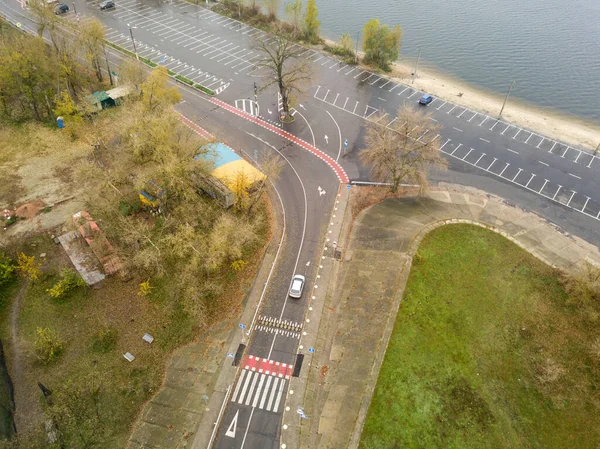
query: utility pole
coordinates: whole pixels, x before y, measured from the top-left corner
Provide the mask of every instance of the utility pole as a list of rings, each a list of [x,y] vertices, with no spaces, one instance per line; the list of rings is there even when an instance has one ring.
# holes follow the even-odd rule
[[[417,72],[419,64],[421,51],[419,47],[418,53],[418,57],[416,62],[416,66],[413,74],[413,78],[412,83],[414,84],[415,79],[417,75]]]
[[[358,64],[358,47],[360,34],[360,30],[358,31],[357,32],[356,46],[355,51],[355,63]]]
[[[133,35],[132,28],[136,28],[134,27],[133,27],[129,24],[126,25],[130,28],[129,29],[131,38],[133,45],[136,58],[139,62],[139,58],[135,43],[135,41]]]
[[[104,47],[105,61],[106,61],[107,69],[109,75],[110,85],[113,86],[113,79],[109,63],[106,47]]]
[[[502,107],[499,114],[499,119],[502,115],[502,113],[513,86],[515,82],[515,80],[513,80],[510,86],[506,96],[503,103]]]

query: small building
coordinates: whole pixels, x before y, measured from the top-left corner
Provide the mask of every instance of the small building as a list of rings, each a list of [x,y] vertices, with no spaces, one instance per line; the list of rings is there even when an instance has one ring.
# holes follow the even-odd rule
[[[131,86],[127,85],[122,85],[124,86],[119,86],[109,90],[105,92],[114,102],[114,104],[118,106],[122,103],[122,99],[127,96],[131,94],[132,90]]]
[[[90,104],[98,111],[100,111],[109,107],[120,105],[123,98],[129,95],[132,91],[131,87],[127,85],[123,85],[106,91],[98,91],[93,93],[87,97]]]
[[[108,95],[106,91],[97,91],[88,96],[87,98],[90,104],[98,111],[100,111],[109,107],[116,105],[115,101]]]
[[[211,179],[203,179],[200,183],[201,189],[211,197],[220,201],[225,208],[229,207],[234,204],[236,198],[235,193],[239,188],[239,183],[243,181],[245,189],[250,190],[259,182],[265,179],[265,175],[223,143],[218,142],[214,143],[210,143],[201,148],[202,152],[194,157],[198,160],[201,158],[213,162],[215,167],[211,173]]]

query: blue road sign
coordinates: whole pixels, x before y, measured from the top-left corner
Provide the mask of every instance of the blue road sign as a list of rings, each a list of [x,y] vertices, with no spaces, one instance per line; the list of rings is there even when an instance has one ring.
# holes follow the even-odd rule
[[[351,185],[347,185],[347,189],[351,189]]]
[[[310,353],[314,353],[315,351],[315,349],[313,348],[308,348],[308,352]]]
[[[233,358],[236,356],[232,353],[227,353],[227,357]]]
[[[241,329],[245,329],[246,327],[246,325],[241,323],[240,322],[239,326]]]

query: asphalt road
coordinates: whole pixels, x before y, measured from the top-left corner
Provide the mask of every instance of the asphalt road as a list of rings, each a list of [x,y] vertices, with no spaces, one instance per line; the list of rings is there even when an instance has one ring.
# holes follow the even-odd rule
[[[306,274],[308,290],[313,282],[313,270],[339,182],[329,166],[286,138],[227,111],[192,89],[181,88],[185,101],[178,109],[236,149],[243,149],[251,158],[266,151],[279,152],[286,162],[276,187],[285,209],[286,235],[277,268],[268,286],[260,316],[264,325],[256,326],[250,336],[239,334],[249,341],[243,364],[254,365],[257,371],[242,369],[220,427],[214,448],[279,448],[280,419],[287,383],[297,351],[297,343],[305,311],[304,302],[290,299],[287,295],[290,280],[294,273]],[[449,171],[431,174],[432,181],[444,181],[473,186],[501,196],[520,207],[534,211],[565,230],[598,245],[600,234],[600,207],[595,190],[600,160],[587,153],[459,106],[436,99],[426,109],[431,115],[432,122],[441,125],[440,135],[413,136],[419,139],[440,138],[440,150],[449,159]],[[253,48],[254,39],[271,39],[261,31],[179,0],[170,2],[123,0],[111,11],[98,11],[98,1],[75,2],[81,21],[94,14],[107,26],[107,38],[114,43],[192,80],[219,92],[219,99],[279,127],[276,90],[262,90],[254,103],[254,85],[263,86],[266,80],[254,67],[260,55]],[[294,123],[283,126],[284,130],[316,147],[341,164],[352,180],[369,181],[368,170],[359,163],[357,156],[363,144],[364,124],[370,119],[381,116],[379,123],[385,126],[392,122],[399,107],[407,103],[415,106],[422,93],[311,50],[305,50],[303,56],[314,68],[314,83],[296,108]],[[16,0],[5,0],[0,5],[0,10],[15,20],[26,22],[27,13]],[[63,20],[77,20],[72,7]]]

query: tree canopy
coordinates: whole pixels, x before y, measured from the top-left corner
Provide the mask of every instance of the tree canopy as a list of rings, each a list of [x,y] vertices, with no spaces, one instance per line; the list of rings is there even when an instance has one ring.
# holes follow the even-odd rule
[[[365,62],[374,64],[386,71],[390,70],[390,64],[397,59],[399,55],[402,32],[401,28],[397,25],[391,29],[386,25],[381,25],[379,19],[371,19],[365,26],[363,32],[363,49],[365,53]]]

